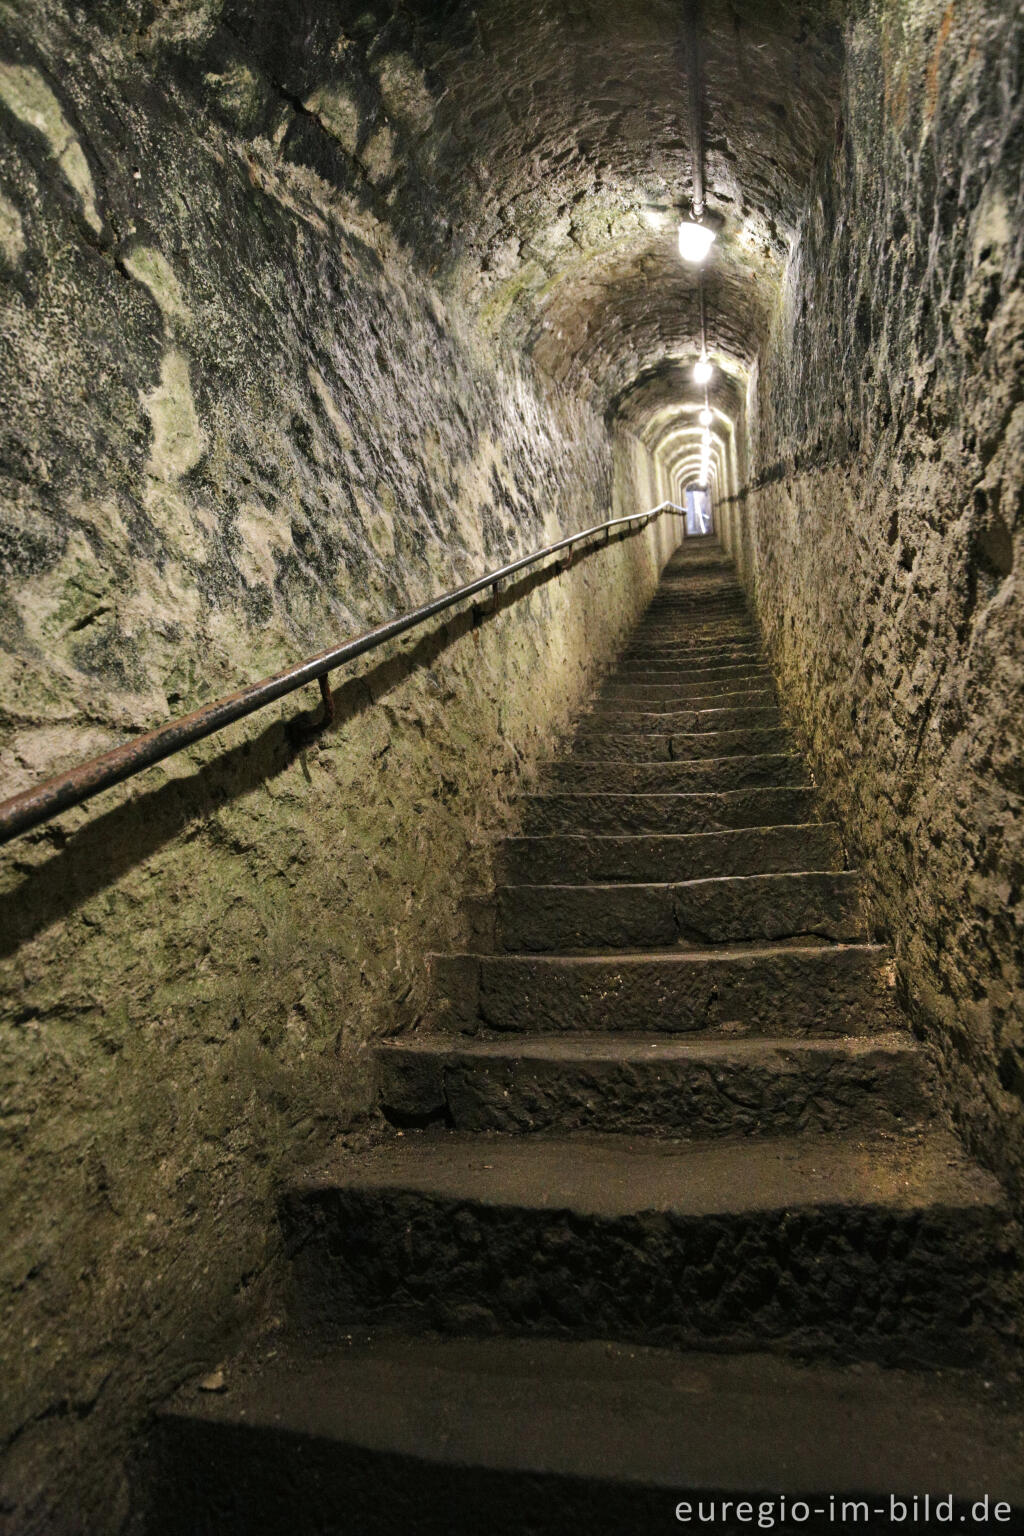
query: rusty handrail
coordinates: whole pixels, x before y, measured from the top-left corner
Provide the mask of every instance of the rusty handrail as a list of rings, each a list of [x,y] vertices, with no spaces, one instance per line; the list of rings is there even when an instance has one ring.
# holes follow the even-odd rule
[[[332,713],[325,679],[336,667],[359,657],[518,572],[594,536],[637,522],[636,533],[666,511],[683,512],[675,503],[665,501],[649,511],[607,521],[563,539],[508,564],[281,673],[266,678],[130,740],[0,803],[0,846],[104,790],[304,686],[319,681],[328,719]]]

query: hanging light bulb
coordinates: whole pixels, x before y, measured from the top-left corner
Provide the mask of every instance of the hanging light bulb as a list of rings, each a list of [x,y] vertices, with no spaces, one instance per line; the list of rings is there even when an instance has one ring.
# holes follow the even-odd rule
[[[690,264],[699,265],[705,261],[716,233],[705,224],[695,219],[687,219],[680,223],[678,231],[679,252],[682,259]]]
[[[713,415],[709,407],[706,404],[699,414],[699,421],[702,427],[708,428],[712,425],[713,419]]]
[[[703,351],[700,358],[694,366],[693,373],[694,381],[699,385],[705,385],[710,382],[713,374],[713,367]]]

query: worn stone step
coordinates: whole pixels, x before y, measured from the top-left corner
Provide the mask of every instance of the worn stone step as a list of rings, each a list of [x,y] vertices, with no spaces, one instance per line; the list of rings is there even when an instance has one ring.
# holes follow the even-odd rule
[[[840,1359],[969,1364],[996,1355],[1015,1325],[1013,1282],[1020,1280],[1004,1196],[995,1179],[966,1160],[955,1140],[944,1134],[695,1141],[408,1132],[363,1154],[337,1154],[324,1168],[285,1191],[280,1208],[286,1243],[293,1256],[295,1313],[309,1327],[344,1319],[446,1332],[598,1336],[680,1346],[749,1349],[773,1346]]]
[[[686,881],[714,876],[749,875],[790,871],[843,869],[844,856],[839,827],[833,823],[811,822],[800,825],[768,826],[727,831],[652,835],[550,835],[511,837],[498,846],[496,862],[500,880],[504,885],[628,881]]]
[[[614,691],[605,689],[597,697],[589,712],[590,717],[605,719],[626,715],[670,715],[681,710],[765,708],[775,707],[777,703],[774,690],[768,688],[709,691],[708,685],[700,685],[689,696],[684,688],[663,692],[661,697],[651,695],[653,691],[649,689],[644,693],[619,685]]]
[[[760,637],[760,630],[748,612],[742,609],[719,609],[713,612],[702,608],[690,608],[650,613],[629,631],[630,638],[647,635],[659,635],[686,640],[725,634],[735,634],[756,639]]]
[[[856,872],[815,872],[730,876],[676,882],[499,886],[496,891],[498,940],[508,951],[544,952],[606,948],[653,947],[821,937],[838,942],[855,942],[866,937],[860,878]]]
[[[652,601],[651,607],[654,611],[674,608],[684,612],[703,613],[724,606],[747,610],[749,606],[743,588],[734,580],[710,569],[701,576],[691,573],[666,581],[659,589]]]
[[[753,643],[760,641],[759,631],[750,621],[734,618],[725,618],[716,622],[699,623],[668,619],[644,623],[636,627],[629,636],[630,642],[650,643],[654,642],[677,643],[689,646],[699,646],[713,644],[721,645],[728,642]]]
[[[710,729],[690,732],[660,733],[631,730],[613,731],[579,729],[574,740],[573,753],[577,759],[592,761],[623,761],[627,762],[688,761],[745,756],[753,757],[788,753],[792,745],[788,732],[778,724],[721,730]]]
[[[678,666],[711,666],[724,662],[746,661],[753,666],[764,666],[765,655],[759,646],[734,643],[718,646],[696,645],[692,647],[666,643],[651,642],[628,647],[620,654],[619,665],[634,667],[638,662],[673,663]]]
[[[644,664],[653,663],[671,664],[677,667],[693,662],[708,666],[723,664],[745,663],[756,665],[764,663],[764,654],[759,644],[754,643],[746,644],[737,643],[711,646],[671,644],[654,642],[629,645],[622,651],[620,661],[623,665],[634,666],[639,662]]]
[[[968,1523],[974,1503],[986,1493],[1002,1530],[1018,1534],[1024,1523],[1023,1417],[1013,1398],[973,1375],[799,1363],[768,1354],[688,1353],[599,1340],[520,1338],[426,1338],[352,1330],[340,1341],[273,1332],[246,1361],[228,1366],[226,1391],[212,1394],[191,1383],[157,1416],[155,1454],[160,1473],[149,1536],[354,1536],[534,1536],[641,1536],[698,1526],[698,1513],[715,1536],[737,1536],[731,1513],[742,1504],[741,1520],[778,1520],[780,1506],[823,1510],[798,1526],[809,1536],[830,1536],[860,1521],[865,1532],[904,1536],[911,1528],[903,1511],[952,1496],[952,1529]],[[675,1521],[678,1505],[690,1505],[690,1523]]]
[[[751,610],[741,589],[732,584],[717,581],[699,582],[689,579],[663,589],[652,601],[651,605],[639,621],[640,625],[660,616],[678,617],[682,622],[707,622],[721,615],[733,615],[750,620]]]
[[[615,671],[652,670],[662,672],[669,670],[702,671],[722,665],[744,666],[749,670],[763,669],[766,665],[764,653],[758,648],[745,648],[731,647],[719,649],[696,647],[691,650],[661,645],[632,648],[621,652]]]
[[[635,632],[662,626],[672,626],[682,628],[706,628],[729,623],[756,628],[756,622],[746,604],[734,597],[722,596],[709,601],[676,597],[660,602],[656,600],[634,627]]]
[[[675,577],[669,573],[652,600],[651,607],[680,606],[686,608],[698,608],[726,602],[746,607],[747,601],[744,589],[736,580],[713,573],[699,579],[691,572]]]
[[[651,601],[651,608],[675,604],[691,605],[727,601],[746,605],[745,590],[731,573],[724,575],[714,573],[699,579],[691,572],[675,576],[669,570]]]
[[[607,682],[615,684],[649,683],[661,685],[676,683],[711,683],[716,686],[720,683],[730,683],[736,679],[752,676],[771,677],[763,658],[755,660],[709,665],[702,659],[689,665],[674,661],[664,661],[619,663],[607,676]]]
[[[716,622],[726,617],[746,622],[753,622],[752,612],[742,592],[734,586],[720,583],[699,584],[689,581],[665,591],[654,599],[635,627],[662,621],[699,624]]]
[[[665,950],[655,954],[624,953],[571,956],[540,954],[495,955],[455,954],[431,956],[432,1020],[436,1027],[460,1033],[598,1031],[685,1033],[712,1028],[770,1035],[863,1035],[897,1027],[901,1021],[890,952],[883,946],[755,944],[703,950]]]
[[[598,703],[634,698],[641,707],[644,700],[665,701],[670,708],[675,701],[691,702],[701,698],[719,699],[746,693],[766,693],[775,701],[774,679],[766,669],[736,674],[731,673],[711,679],[693,678],[688,674],[678,679],[659,677],[650,682],[638,681],[630,676],[623,678],[611,672],[602,684],[596,698]]]
[[[812,788],[768,787],[703,794],[552,793],[526,796],[521,799],[523,826],[527,835],[551,835],[668,833],[681,835],[729,830],[806,824],[814,818],[817,796]]]
[[[756,621],[747,604],[734,593],[723,592],[714,596],[687,595],[686,592],[655,600],[634,628],[638,630],[663,624],[698,627],[731,622],[756,627]]]
[[[712,610],[688,608],[664,608],[660,610],[651,610],[629,633],[634,634],[679,634],[684,637],[694,634],[714,634],[726,629],[745,634],[756,634],[760,633],[745,608],[731,607]]]
[[[723,550],[717,564],[708,564],[698,567],[685,562],[677,566],[673,561],[666,566],[654,600],[662,600],[677,593],[684,594],[701,590],[712,592],[732,591],[742,597],[746,592],[739,580],[735,567]]]
[[[676,662],[631,662],[619,665],[607,674],[610,684],[646,684],[689,684],[701,682],[716,688],[721,684],[729,684],[739,677],[766,676],[765,663],[759,662],[735,662],[727,667],[709,667],[703,662],[697,662],[689,668]]]
[[[399,1123],[423,1123],[441,1117],[458,1131],[557,1132],[593,1131],[689,1138],[790,1135],[812,1131],[833,1134],[872,1129],[891,1131],[932,1118],[923,1057],[908,1033],[830,1040],[742,1038],[704,1035],[687,1038],[612,1035],[538,1036],[459,1041],[448,1035],[411,1035],[380,1045],[377,1052],[381,1103]]]
[[[687,612],[650,614],[630,631],[630,638],[657,636],[685,641],[700,640],[723,635],[741,635],[747,638],[759,638],[760,631],[748,614],[742,610],[722,611],[716,614]]]
[[[800,756],[790,751],[761,751],[736,754],[732,756],[653,761],[614,761],[589,759],[579,756],[539,764],[540,781],[548,785],[599,792],[710,792],[762,786],[802,786],[806,781],[806,769]]]
[[[580,734],[596,734],[600,732],[647,731],[655,734],[701,732],[709,730],[727,730],[781,726],[779,708],[773,699],[764,705],[746,705],[732,706],[715,704],[694,708],[650,710],[617,708],[606,704],[582,716],[578,728]]]

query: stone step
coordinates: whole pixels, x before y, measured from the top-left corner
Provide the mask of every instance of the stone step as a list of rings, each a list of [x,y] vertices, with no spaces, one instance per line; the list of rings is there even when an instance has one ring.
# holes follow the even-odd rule
[[[774,679],[768,671],[763,670],[736,674],[730,672],[720,677],[691,679],[688,673],[680,679],[658,677],[654,682],[636,681],[631,675],[623,678],[614,673],[608,675],[596,697],[598,703],[613,703],[618,700],[636,700],[641,708],[643,700],[664,701],[671,708],[676,701],[695,701],[702,698],[725,699],[737,694],[764,693],[775,699]]]
[[[760,634],[758,627],[745,610],[739,608],[731,610],[720,610],[715,612],[686,610],[652,612],[631,630],[631,636],[663,634],[688,638],[725,632],[740,633],[752,638],[758,638]]]
[[[692,582],[686,582],[666,591],[655,599],[636,624],[637,628],[666,619],[683,623],[710,623],[722,618],[734,618],[748,623],[755,622],[754,616],[742,593],[736,587],[718,583],[710,583],[700,586]]]
[[[712,792],[764,786],[802,786],[806,779],[806,770],[800,756],[790,751],[765,751],[739,754],[722,758],[704,757],[686,760],[636,761],[602,761],[578,757],[539,764],[540,778],[545,785],[599,792]]]
[[[666,625],[684,628],[698,628],[730,623],[757,629],[756,622],[745,603],[729,597],[721,597],[714,600],[698,602],[687,598],[677,598],[661,603],[656,601],[634,627],[635,632]]]
[[[625,715],[672,714],[680,710],[763,708],[775,707],[777,703],[774,690],[767,688],[708,691],[708,685],[697,685],[698,690],[688,697],[683,687],[651,698],[650,690],[638,696],[638,691],[619,685],[615,692],[605,691],[598,695],[589,712],[589,716],[604,719]]]
[[[527,1133],[587,1131],[682,1138],[759,1136],[897,1129],[932,1118],[922,1055],[907,1032],[832,1040],[742,1038],[704,1035],[687,1038],[612,1035],[538,1036],[459,1041],[445,1035],[411,1035],[378,1046],[377,1057],[382,1105],[398,1123],[422,1123],[442,1117],[455,1130]]]
[[[449,1032],[476,1034],[481,1030],[551,1033],[570,1031],[689,1033],[712,1028],[764,1035],[866,1035],[896,1028],[901,1022],[889,949],[883,946],[757,944],[710,949],[572,956],[537,954],[496,955],[454,954],[431,956],[432,1023]]]
[[[775,727],[781,725],[779,710],[774,700],[769,700],[767,704],[760,706],[743,705],[733,706],[714,704],[705,707],[652,710],[622,708],[606,704],[582,716],[578,728],[580,734],[614,733],[647,731],[656,734]]]
[[[783,1345],[790,1353],[893,1363],[974,1364],[999,1354],[1016,1322],[1009,1282],[1019,1279],[1004,1196],[995,1179],[967,1161],[955,1140],[941,1132],[860,1138],[812,1136],[686,1142],[594,1136],[517,1136],[408,1132],[364,1153],[338,1153],[325,1167],[287,1189],[279,1205],[287,1250],[293,1255],[293,1314],[301,1325],[318,1328],[342,1320],[452,1333],[609,1337],[691,1348],[752,1349]]]
[[[576,760],[640,762],[676,761],[681,762],[738,756],[751,757],[788,753],[792,745],[789,733],[779,725],[720,730],[710,729],[691,732],[662,733],[625,730],[615,732],[579,729],[574,740],[573,750]]]
[[[663,622],[698,625],[732,621],[756,626],[756,621],[745,601],[734,591],[722,590],[714,594],[697,595],[682,590],[655,600],[634,628],[639,629]]]
[[[674,578],[670,571],[651,600],[651,608],[676,603],[682,603],[690,606],[727,600],[744,605],[747,601],[744,588],[733,578],[715,573],[697,580],[693,573],[686,573]]]
[[[812,788],[768,787],[703,794],[552,793],[526,796],[519,801],[526,835],[579,835],[589,832],[613,835],[660,833],[684,835],[742,829],[808,824],[815,815],[817,796]]]
[[[659,605],[681,604],[690,607],[727,601],[746,605],[745,589],[729,574],[709,569],[707,573],[698,577],[695,572],[675,573],[669,572],[652,600],[652,606]]]
[[[712,572],[698,580],[691,574],[682,579],[666,582],[652,601],[653,611],[673,609],[683,612],[712,612],[725,605],[747,613],[749,608],[744,591],[738,584]]]
[[[667,671],[703,671],[721,663],[744,666],[749,670],[755,670],[765,665],[764,658],[760,652],[741,652],[734,650],[720,652],[697,649],[690,653],[663,648],[640,651],[627,652],[623,654],[616,671],[629,673],[641,670],[663,673]]]
[[[708,646],[701,645],[687,646],[663,642],[636,643],[624,648],[619,663],[630,668],[640,661],[644,663],[671,663],[677,667],[686,665],[691,662],[708,666],[744,662],[753,665],[764,665],[764,654],[759,644],[734,643]]]
[[[807,871],[797,873],[727,876],[676,882],[649,883],[508,885],[496,888],[498,942],[508,951],[538,953],[572,950],[647,948],[685,944],[694,946],[817,937],[839,942],[854,942],[867,938],[859,875],[855,872]]]
[[[620,664],[607,675],[607,684],[631,685],[635,683],[668,684],[710,683],[715,686],[752,676],[772,677],[762,660],[709,665],[702,661],[688,667],[676,661]]]
[[[735,606],[720,606],[713,608],[682,606],[652,611],[629,632],[631,638],[639,635],[658,634],[678,635],[683,638],[731,631],[759,639],[761,631],[746,609]]]
[[[748,604],[734,591],[720,590],[716,593],[693,594],[681,589],[662,599],[656,599],[633,627],[638,630],[662,624],[676,624],[682,626],[702,626],[725,622],[732,622],[757,627],[757,621]]]
[[[668,667],[662,664],[653,664],[646,667],[617,667],[606,676],[601,689],[609,688],[709,688],[746,688],[762,683],[774,686],[774,680],[766,667],[702,667]]]
[[[665,569],[656,596],[661,597],[675,593],[690,594],[697,592],[711,593],[731,591],[744,595],[744,589],[738,580],[735,568],[722,551],[715,559],[705,556],[699,561],[686,560],[678,564],[670,563]]]
[[[835,823],[810,822],[802,825],[770,826],[725,831],[660,835],[571,835],[524,836],[506,839],[497,849],[496,865],[502,885],[588,882],[684,881],[726,876],[843,869],[844,855],[839,828]]]
[[[630,637],[647,634],[664,633],[670,635],[678,634],[682,638],[731,631],[753,638],[759,638],[761,632],[756,622],[745,608],[736,606],[711,608],[700,606],[681,606],[677,608],[651,611],[629,631]]]
[[[775,1355],[687,1353],[604,1341],[526,1338],[422,1338],[352,1330],[336,1342],[272,1332],[248,1361],[228,1366],[226,1391],[212,1394],[191,1383],[157,1417],[155,1459],[161,1472],[149,1536],[352,1536],[583,1536],[645,1536],[674,1529],[738,1532],[731,1515],[779,1523],[780,1507],[823,1511],[792,1529],[832,1536],[863,1519],[862,1530],[892,1536],[923,1529],[903,1512],[952,1495],[951,1528],[968,1527],[974,1503],[986,1494],[999,1519],[985,1527],[1018,1533],[1024,1523],[1024,1463],[1020,1406],[976,1377],[789,1361]],[[689,1522],[675,1520],[679,1505],[688,1506]]]
[[[743,592],[737,585],[722,582],[698,584],[691,579],[684,582],[663,587],[654,598],[639,622],[643,623],[649,616],[668,612],[699,617],[717,612],[721,609],[728,609],[749,618],[751,611]]]
[[[759,646],[734,643],[718,645],[699,645],[689,646],[653,641],[632,645],[622,652],[619,659],[619,666],[635,667],[637,662],[672,663],[679,667],[707,666],[744,660],[754,667],[765,665],[765,656]]]

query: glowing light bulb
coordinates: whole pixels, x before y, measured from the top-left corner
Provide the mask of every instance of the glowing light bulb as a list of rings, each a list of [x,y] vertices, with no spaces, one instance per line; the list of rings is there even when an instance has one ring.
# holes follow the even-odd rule
[[[705,260],[715,237],[715,232],[703,224],[692,220],[685,220],[680,223],[678,233],[679,250],[681,258],[690,264],[699,265]]]
[[[713,367],[708,360],[706,355],[702,354],[701,358],[694,366],[693,373],[694,381],[699,385],[705,385],[710,382],[713,374]]]
[[[709,408],[706,406],[699,412],[699,421],[702,426],[708,428],[712,425],[713,415]]]

